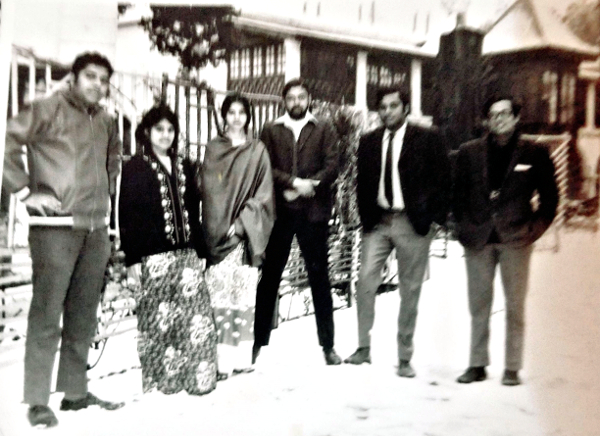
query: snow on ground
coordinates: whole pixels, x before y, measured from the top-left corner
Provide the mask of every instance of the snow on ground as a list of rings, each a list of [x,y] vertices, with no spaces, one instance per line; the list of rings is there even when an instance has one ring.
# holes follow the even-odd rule
[[[400,299],[396,291],[378,296],[372,347],[373,365],[327,367],[318,344],[313,316],[283,323],[273,333],[270,347],[263,348],[254,373],[239,375],[220,383],[215,391],[205,396],[142,394],[139,364],[135,347],[135,331],[110,339],[100,364],[90,372],[90,390],[102,398],[127,401],[126,407],[110,413],[94,408],[77,412],[59,412],[60,394],[53,395],[50,402],[60,421],[58,428],[46,430],[47,434],[87,436],[151,435],[268,436],[589,436],[600,436],[600,317],[600,235],[581,232],[561,232],[559,253],[537,249],[533,259],[528,310],[525,367],[522,373],[524,385],[504,388],[500,383],[503,366],[504,317],[502,292],[498,285],[492,316],[491,363],[488,381],[462,386],[454,381],[468,364],[469,322],[466,294],[466,278],[460,245],[451,243],[449,259],[432,258],[431,277],[424,285],[418,319],[413,363],[418,375],[413,380],[396,377],[396,321]],[[25,417],[27,406],[20,404],[22,385],[22,348],[18,347],[8,352],[0,352],[0,436],[39,434],[30,428]],[[356,308],[335,311],[337,352],[346,358],[356,347]]]

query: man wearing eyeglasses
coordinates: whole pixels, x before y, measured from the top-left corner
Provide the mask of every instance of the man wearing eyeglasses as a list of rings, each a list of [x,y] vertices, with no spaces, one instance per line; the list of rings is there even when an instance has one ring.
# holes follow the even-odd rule
[[[469,308],[471,315],[471,344],[469,368],[457,379],[460,384],[486,380],[487,376],[485,367],[489,364],[489,325],[493,296],[493,286],[496,267],[499,265],[504,290],[506,315],[505,368],[501,383],[511,387],[521,383],[518,372],[522,367],[525,307],[532,244],[547,230],[555,216],[558,200],[558,192],[554,174],[554,166],[548,151],[543,145],[521,139],[518,129],[520,106],[507,96],[495,96],[486,102],[483,114],[488,132],[483,137],[463,144],[458,151],[453,209],[457,223],[459,240],[464,247],[467,272]]]

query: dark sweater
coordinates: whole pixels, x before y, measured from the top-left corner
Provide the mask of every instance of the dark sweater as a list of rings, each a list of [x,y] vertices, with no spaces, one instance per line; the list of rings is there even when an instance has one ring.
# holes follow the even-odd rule
[[[199,221],[200,197],[194,179],[194,166],[188,161],[183,160],[183,171],[186,178],[184,195],[180,193],[181,182],[178,176],[178,165],[173,161],[171,175],[160,165],[160,172],[165,178],[166,192],[161,196],[161,184],[150,164],[161,165],[154,159],[146,160],[138,154],[123,166],[119,207],[119,220],[122,248],[126,255],[127,266],[140,262],[142,257],[184,248],[195,248],[200,258],[205,256],[205,244]],[[172,215],[166,219],[166,212]],[[189,227],[186,232],[186,221]],[[166,199],[166,207],[162,204]],[[184,215],[187,210],[187,219]]]
[[[518,139],[518,134],[516,131],[509,141],[509,142],[502,146],[497,143],[495,136],[490,134],[487,141],[488,145],[488,162],[487,162],[489,178],[489,186],[490,192],[499,190],[502,185],[504,179],[514,151],[516,147]],[[490,235],[487,243],[499,243],[500,239],[495,228]]]

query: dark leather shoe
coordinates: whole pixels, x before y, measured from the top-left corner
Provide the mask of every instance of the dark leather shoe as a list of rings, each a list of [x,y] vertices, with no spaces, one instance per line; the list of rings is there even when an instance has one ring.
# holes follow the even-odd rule
[[[255,371],[255,368],[251,367],[247,367],[249,368],[245,368],[233,369],[232,374],[232,375],[247,374],[251,373]]]
[[[32,427],[43,426],[47,428],[56,426],[58,424],[58,420],[52,410],[48,406],[44,405],[33,405],[28,408],[27,417]]]
[[[261,348],[261,346],[259,345],[254,344],[252,348],[252,358],[251,363],[254,364],[255,364],[256,361],[258,356],[259,356]]]
[[[116,410],[121,408],[126,404],[122,402],[117,403],[113,402],[105,401],[98,398],[94,395],[88,391],[86,397],[80,399],[74,400],[70,400],[64,399],[61,401],[60,410],[63,411],[75,411],[80,410],[86,408],[90,406],[96,405],[103,409],[108,410]]]
[[[513,386],[520,385],[521,381],[518,374],[518,371],[506,370],[505,369],[501,383],[506,386]]]
[[[486,379],[487,375],[485,367],[469,367],[462,375],[457,378],[457,383],[469,383],[482,381]]]
[[[411,378],[415,377],[416,374],[414,370],[410,364],[409,361],[404,360],[400,360],[399,366],[398,368],[397,375],[401,377]]]
[[[371,363],[370,347],[359,347],[353,354],[344,360],[344,363],[353,364],[358,365],[364,363]]]
[[[328,350],[323,350],[324,352],[325,360],[327,365],[340,365],[342,362],[341,358],[337,354],[333,348]]]

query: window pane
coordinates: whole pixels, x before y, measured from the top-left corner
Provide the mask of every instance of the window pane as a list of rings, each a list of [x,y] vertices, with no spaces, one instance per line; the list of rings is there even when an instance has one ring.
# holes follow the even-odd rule
[[[268,46],[266,49],[265,76],[270,76],[274,74],[275,70],[275,46]]]
[[[558,91],[557,87],[558,77],[557,73],[548,70],[544,72],[542,80],[544,88],[543,95],[543,99],[547,105],[547,117],[548,123],[552,124],[556,123],[557,119],[557,111]]]
[[[254,48],[254,54],[253,77],[261,77],[263,74],[263,48],[261,47],[258,47]]]
[[[240,51],[236,50],[232,52],[230,62],[230,78],[233,79],[237,79],[239,76],[239,52]]]
[[[378,83],[378,67],[373,65],[369,65],[368,68],[368,83],[370,84],[377,85]]]
[[[385,86],[383,87],[390,86],[392,83],[392,77],[391,72],[388,67],[382,66],[380,68],[380,83],[379,81],[380,86]]]
[[[406,79],[406,73],[395,72],[393,76],[393,84],[395,85],[399,85],[404,83]]]
[[[240,68],[241,73],[241,75],[240,73],[241,78],[246,78],[250,76],[250,49],[243,49],[241,55],[241,70]]]
[[[283,75],[285,72],[285,49],[283,44],[279,44],[277,52],[278,52],[277,73],[278,74]]]
[[[563,75],[561,86],[561,123],[566,124],[572,122],[574,114],[574,105],[575,83],[575,79],[574,75],[570,73],[567,73]]]

